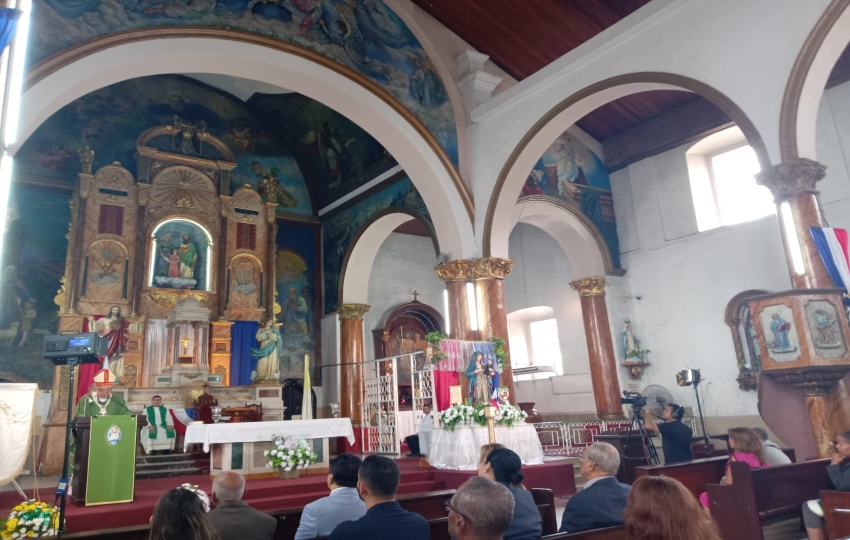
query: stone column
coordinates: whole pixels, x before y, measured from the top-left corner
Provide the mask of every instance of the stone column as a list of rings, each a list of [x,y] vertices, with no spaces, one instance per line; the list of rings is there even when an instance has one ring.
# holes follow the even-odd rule
[[[819,253],[809,230],[810,226],[827,227],[816,183],[825,177],[825,166],[808,159],[800,159],[790,163],[784,163],[756,175],[757,182],[769,188],[776,202],[785,252],[794,289],[831,288],[835,286],[825,268]],[[786,221],[793,219],[793,230],[796,234],[796,240],[786,227]],[[795,269],[796,253],[800,253],[803,269]]]
[[[80,173],[79,202],[77,206],[77,210],[76,217],[73,228],[73,242],[72,271],[69,277],[70,281],[68,307],[68,314],[76,314],[76,308],[80,293],[81,279],[82,279],[80,266],[83,258],[83,246],[85,223],[87,200],[90,182],[93,180],[93,175]]]
[[[362,450],[361,432],[358,430],[363,426],[362,411],[362,366],[364,355],[363,315],[370,310],[370,305],[360,304],[340,304],[337,309],[340,320],[341,329],[340,360],[340,416],[350,418],[354,428],[356,441],[353,447],[346,442],[346,451],[358,453]]]
[[[570,287],[579,293],[589,358],[591,376],[597,415],[602,419],[615,419],[624,418],[623,410],[620,400],[620,392],[617,371],[617,362],[609,322],[609,318],[605,301],[605,278],[600,276],[581,279],[569,283]]]
[[[228,216],[230,209],[229,198],[221,197],[221,204],[220,227],[222,241],[219,242],[219,247],[217,255],[218,259],[218,281],[217,285],[218,301],[218,320],[226,320],[225,312],[227,308],[229,279],[228,272],[227,250],[228,226]]]
[[[276,294],[275,273],[276,237],[276,219],[275,210],[276,208],[274,204],[266,204],[266,216],[268,227],[267,237],[268,246],[268,250],[266,270],[266,286],[265,297],[267,315],[267,319],[273,320],[275,316],[274,312],[275,298]]]
[[[147,217],[146,206],[149,198],[150,184],[139,184],[137,187],[138,194],[137,219],[137,233],[135,251],[135,257],[133,275],[133,291],[131,305],[131,317],[138,317],[141,299],[141,294],[144,283],[144,264],[147,253],[146,249],[147,227]]]
[[[491,258],[484,258],[475,260],[461,260],[451,261],[435,268],[435,272],[446,282],[449,299],[450,322],[449,335],[452,339],[469,340],[487,340],[492,337],[499,337],[505,341],[505,351],[509,353],[506,310],[504,298],[504,278],[511,270],[513,262],[507,259]],[[512,372],[509,358],[507,367],[500,377],[500,385],[508,387],[511,401],[515,402],[515,392]],[[467,285],[473,283],[475,314],[478,323],[476,331],[471,329],[471,325],[467,292]],[[463,395],[468,395],[469,380],[464,376],[459,376],[459,382]]]

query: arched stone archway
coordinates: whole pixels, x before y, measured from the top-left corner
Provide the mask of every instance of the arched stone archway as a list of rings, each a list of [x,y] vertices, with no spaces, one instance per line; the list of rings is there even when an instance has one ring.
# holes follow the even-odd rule
[[[344,260],[340,273],[339,289],[340,293],[340,304],[368,304],[369,279],[378,250],[390,234],[399,226],[417,218],[429,228],[430,224],[412,210],[404,208],[391,207],[377,214],[362,226],[355,236]],[[437,239],[432,236],[436,255],[439,251]],[[328,305],[329,310],[334,308]]]
[[[506,257],[508,252],[508,239],[512,225],[509,218],[526,177],[536,161],[559,135],[588,113],[605,104],[630,94],[655,90],[682,90],[694,92],[709,100],[723,110],[740,128],[755,151],[762,169],[766,170],[771,166],[768,151],[754,124],[738,106],[722,93],[700,81],[675,74],[654,72],[628,74],[614,77],[595,83],[567,98],[542,116],[524,136],[504,165],[491,195],[484,222],[482,245],[484,256]]]
[[[12,152],[43,122],[63,106],[92,91],[130,78],[169,73],[211,73],[256,80],[298,92],[317,100],[346,116],[367,131],[387,149],[405,170],[431,210],[436,234],[445,252],[454,258],[468,257],[474,253],[474,239],[472,229],[473,205],[469,194],[452,162],[429,131],[399,102],[385,91],[362,76],[316,53],[270,38],[236,31],[187,28],[177,31],[163,28],[117,34],[89,42],[64,52],[33,68],[27,75],[27,88],[22,99],[19,142]]]
[[[833,68],[844,50],[850,43],[850,0],[833,0],[825,10],[805,41],[793,66],[787,82],[781,108],[779,131],[781,157],[783,162],[790,162],[802,158],[816,160],[816,130],[819,105],[828,79]]]

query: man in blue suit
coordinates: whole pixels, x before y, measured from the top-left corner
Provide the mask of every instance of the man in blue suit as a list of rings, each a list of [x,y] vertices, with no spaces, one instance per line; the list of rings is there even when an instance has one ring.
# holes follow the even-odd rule
[[[623,524],[622,512],[625,509],[631,486],[618,482],[615,476],[620,466],[620,457],[615,447],[607,443],[598,442],[588,446],[581,459],[581,473],[587,481],[582,490],[570,498],[564,511],[559,532],[579,532],[599,528]]]
[[[367,513],[366,503],[360,498],[357,489],[358,475],[362,462],[360,458],[351,454],[341,454],[330,461],[330,470],[327,480],[327,485],[331,491],[330,495],[305,506],[303,511],[298,529],[295,536],[295,540],[302,540],[329,535],[340,522],[359,519]]]
[[[355,521],[347,521],[338,525],[329,536],[327,540],[430,540],[430,528],[424,517],[405,510],[394,500],[400,479],[400,469],[394,461],[382,456],[373,455],[365,458],[360,469],[357,487],[360,496],[365,502],[368,509],[366,515]]]

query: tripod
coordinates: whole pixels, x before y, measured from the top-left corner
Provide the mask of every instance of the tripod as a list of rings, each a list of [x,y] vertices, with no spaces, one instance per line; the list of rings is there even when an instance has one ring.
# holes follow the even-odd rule
[[[62,475],[56,491],[56,498],[60,500],[59,525],[57,532],[60,535],[66,533],[65,524],[66,501],[69,484],[69,469],[70,445],[72,434],[72,430],[76,427],[73,418],[73,409],[75,389],[74,384],[74,377],[75,369],[79,362],[79,358],[67,358],[67,365],[69,368],[69,386],[66,425],[66,431]]]
[[[693,383],[693,386],[695,393],[701,425],[703,434],[706,456],[707,458],[709,455],[709,437],[706,430],[702,411],[700,398],[698,390],[698,386],[700,382],[700,377],[696,377]]]
[[[621,462],[627,459],[636,460],[644,460],[649,465],[656,465],[660,464],[660,460],[653,442],[647,433],[642,412],[643,406],[639,405],[632,405],[633,416],[629,430],[623,449],[623,453],[621,456]],[[635,430],[639,433],[642,441],[644,452],[643,456],[634,457],[625,455],[631,438]]]

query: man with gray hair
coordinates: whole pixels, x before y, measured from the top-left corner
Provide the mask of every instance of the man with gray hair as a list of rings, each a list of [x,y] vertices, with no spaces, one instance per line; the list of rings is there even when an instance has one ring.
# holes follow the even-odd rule
[[[277,523],[275,518],[269,515],[252,508],[240,500],[245,490],[245,479],[240,474],[230,471],[225,471],[216,476],[213,482],[212,502],[216,507],[207,514],[210,520],[222,540],[273,540]]]
[[[513,520],[514,506],[514,499],[512,494],[504,485],[483,477],[472,477],[462,485],[458,489],[446,507],[448,514],[448,529],[451,536],[454,540],[501,540],[505,531]]]
[[[614,446],[603,442],[596,442],[587,447],[581,459],[580,471],[586,482],[582,490],[570,498],[564,511],[559,532],[579,532],[599,528],[623,524],[622,512],[625,508],[630,490],[630,486],[619,482],[615,477],[620,465],[620,455]]]
[[[767,432],[763,428],[757,427],[751,428],[759,437],[761,439],[766,462],[771,466],[777,466],[790,464],[791,460],[774,442],[770,440]]]

